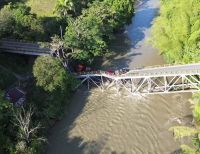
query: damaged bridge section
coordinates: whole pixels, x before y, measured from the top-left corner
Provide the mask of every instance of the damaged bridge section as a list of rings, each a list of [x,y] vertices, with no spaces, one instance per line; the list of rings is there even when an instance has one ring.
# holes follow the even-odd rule
[[[115,71],[114,73],[109,73],[105,71],[88,72],[87,74],[81,74],[77,75],[77,78],[81,79],[81,84],[86,83],[88,88],[92,86],[96,86],[102,89],[107,89],[113,87],[116,89],[116,94],[123,90],[125,90],[133,94],[153,94],[172,93],[191,92],[195,92],[200,91],[200,63],[198,64],[177,65],[171,66],[165,66],[149,67],[141,69],[136,69],[130,70],[124,73],[119,71]]]

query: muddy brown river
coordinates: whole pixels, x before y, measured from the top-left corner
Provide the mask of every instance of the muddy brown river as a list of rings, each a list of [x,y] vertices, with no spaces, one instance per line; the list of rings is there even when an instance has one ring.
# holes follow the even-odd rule
[[[80,88],[74,95],[71,101],[71,106],[66,109],[66,113],[64,119],[57,123],[55,127],[53,128],[49,137],[49,145],[48,143],[46,154],[170,154],[176,151],[179,147],[180,142],[174,141],[172,133],[167,130],[172,126],[185,124],[191,121],[191,114],[190,105],[187,100],[192,97],[190,93],[157,95],[131,96],[127,93],[120,94],[116,94],[114,90],[106,90],[102,92],[100,89],[96,88],[89,91],[84,88]],[[164,64],[164,60],[155,49],[150,46],[147,42],[150,36],[150,30],[154,19],[159,10],[159,0],[142,0],[137,5],[135,15],[132,20],[132,24],[127,27],[125,33],[131,43],[129,49],[122,54],[118,54],[110,60],[110,63],[114,62],[117,67],[127,67],[131,68],[144,66]],[[109,60],[104,63],[106,66]]]

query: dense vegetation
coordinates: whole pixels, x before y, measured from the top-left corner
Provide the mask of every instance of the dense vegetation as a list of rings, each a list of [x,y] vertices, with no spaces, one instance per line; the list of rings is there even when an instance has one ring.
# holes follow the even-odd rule
[[[200,5],[200,1],[196,0],[189,0],[191,1],[183,0],[181,1],[177,0],[173,0],[165,1],[167,0],[162,0],[161,10],[160,11],[160,16],[156,20],[153,26],[153,37],[152,41],[154,46],[159,49],[161,53],[165,56],[168,62],[173,63],[185,63],[198,62],[200,59],[200,16],[199,11]]]
[[[38,58],[37,58],[33,69],[33,73],[36,78],[37,82],[37,85],[43,87],[44,89],[45,90],[51,92],[57,89],[60,89],[61,91],[65,90],[68,91],[73,88],[72,84],[74,83],[72,79],[74,78],[64,69],[64,68],[59,60],[51,57],[49,56],[42,56]],[[68,89],[68,90],[66,89],[67,87]]]
[[[161,6],[160,15],[156,20],[153,26],[153,31],[152,43],[155,47],[159,49],[169,63],[191,63],[200,61],[200,0],[189,0],[191,1],[185,0],[162,0]],[[192,105],[193,109],[194,125],[193,127],[177,126],[171,128],[170,130],[174,132],[175,138],[181,138],[185,137],[192,136],[192,143],[190,146],[186,145],[181,145],[182,152],[185,154],[200,154],[200,132],[199,128],[200,116],[200,94],[196,93],[193,97]]]
[[[130,20],[131,15],[132,16],[134,9],[132,4],[132,0],[119,1],[115,0],[108,0],[110,1],[104,0],[106,1],[95,1],[87,10],[83,10],[82,14],[74,20],[73,19],[69,20],[68,26],[66,28],[65,38],[64,40],[66,48],[70,48],[72,52],[72,56],[74,59],[85,60],[89,60],[91,61],[94,57],[103,55],[108,49],[109,42],[113,37],[113,32],[121,27]]]
[[[23,39],[34,40],[39,39],[39,38],[44,32],[42,28],[41,22],[32,14],[30,12],[30,8],[29,8],[22,4],[18,4],[16,5],[8,5],[3,8],[0,12],[0,37],[3,38],[1,37],[11,36],[18,39]]]
[[[95,0],[81,0],[83,1],[75,0],[58,0],[56,4],[55,11],[61,16],[65,16],[63,17],[69,16],[76,17],[80,15],[81,15],[83,9],[89,7],[87,6]]]
[[[4,6],[1,6],[0,15],[0,38],[11,38],[35,42],[44,42],[48,41],[49,44],[54,44],[58,49],[65,52],[69,55],[70,60],[75,60],[92,61],[96,56],[100,56],[107,52],[110,42],[114,36],[113,34],[129,22],[134,10],[133,0],[84,0],[80,2],[79,0],[54,0],[51,5],[45,0],[41,2],[41,7],[48,4],[47,12],[44,12],[37,6],[39,1],[7,0]],[[35,154],[42,153],[41,147],[45,142],[46,130],[57,120],[61,118],[65,105],[68,104],[71,93],[77,82],[74,78],[63,66],[65,60],[61,57],[39,57],[35,60],[34,65],[30,67],[24,57],[6,56],[2,54],[0,57],[0,67],[6,67],[6,69],[0,69],[0,131],[0,153],[21,154]],[[16,108],[11,103],[7,102],[4,98],[5,91],[10,87],[19,86],[18,82],[26,89],[27,95],[26,105],[22,108]],[[35,76],[27,81],[20,81],[16,78],[16,74],[27,74]],[[60,30],[62,29],[64,36],[60,37]],[[14,2],[9,4],[7,2]],[[53,38],[51,43],[51,38]]]
[[[1,128],[0,135],[0,139],[1,149],[0,151],[5,148],[6,149],[8,149],[12,147],[13,145],[13,141],[10,140],[15,136],[13,129],[13,126],[11,126],[12,124],[10,123],[12,119],[11,117],[12,113],[11,104],[10,104],[6,101],[3,99],[4,94],[3,91],[0,91],[0,130]]]
[[[31,8],[27,6],[23,3],[18,3],[14,4],[9,4],[4,6],[0,11],[0,38],[12,38],[21,40],[25,40],[34,42],[39,41],[46,41],[50,40],[50,37],[55,34],[59,34],[59,27],[64,25],[65,23],[66,25],[66,20],[63,19],[58,17],[37,17],[37,15],[31,13]]]

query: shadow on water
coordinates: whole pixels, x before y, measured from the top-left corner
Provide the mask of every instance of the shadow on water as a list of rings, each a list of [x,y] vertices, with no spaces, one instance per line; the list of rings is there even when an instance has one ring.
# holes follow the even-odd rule
[[[105,148],[106,143],[107,141],[107,139],[104,135],[103,137],[99,137],[96,141],[84,142],[83,143],[83,139],[79,137],[76,137],[68,141],[68,144],[73,145],[74,145],[74,148],[69,151],[67,151],[66,149],[65,154],[73,154],[71,153],[76,154],[99,154],[103,152],[109,151],[109,153],[114,154],[127,154],[124,152],[118,152],[114,151],[110,152],[112,150],[109,148]]]
[[[80,97],[74,97],[71,101],[71,103],[66,110],[65,118],[56,124],[52,129],[49,136],[48,141],[49,142],[46,147],[46,154],[99,154],[103,151],[102,150],[111,152],[111,150],[109,147],[105,146],[108,140],[108,135],[104,134],[100,136],[95,140],[90,141],[86,142],[82,137],[71,137],[70,135],[71,129],[72,131],[75,126],[76,128],[76,119],[83,113],[84,107],[86,104],[89,94],[90,96],[90,91],[87,90],[85,86],[77,91],[75,95]],[[114,151],[110,153],[113,154],[126,154],[124,153],[119,153],[116,151]]]
[[[181,149],[178,149],[173,152],[170,154],[181,154],[182,153]]]
[[[118,69],[126,67],[128,67],[128,66],[131,61],[130,61],[129,57],[126,56],[126,54],[130,52],[131,42],[129,40],[126,35],[122,34],[117,34],[116,36],[115,34],[115,39],[113,40],[111,45],[109,47],[109,51],[111,51],[111,54],[106,57],[107,58],[102,59],[101,64],[102,64],[101,69]],[[134,53],[133,57],[134,56],[136,56],[140,54],[141,53]]]
[[[145,39],[145,31],[151,27],[152,25],[153,19],[155,18],[155,14],[159,11],[158,10],[157,8],[145,8],[147,9],[139,10],[137,11],[133,19],[132,20],[132,24],[127,27],[127,31],[126,32],[128,36],[128,37],[131,41],[132,42],[131,45],[132,48],[136,48],[139,42]]]
[[[110,51],[112,51],[112,54],[105,59],[104,59],[99,63],[104,62],[102,65],[104,69],[118,69],[126,67],[129,67],[130,64],[136,56],[142,56],[142,52],[140,50],[141,46],[144,46],[146,43],[146,41],[149,37],[149,35],[145,33],[149,32],[156,14],[157,14],[158,10],[158,8],[154,8],[150,7],[146,4],[146,0],[145,3],[140,4],[142,8],[143,9],[140,9],[136,10],[134,17],[132,19],[132,23],[128,26],[127,26],[125,31],[124,34],[119,34],[115,36],[115,38],[110,46]]]

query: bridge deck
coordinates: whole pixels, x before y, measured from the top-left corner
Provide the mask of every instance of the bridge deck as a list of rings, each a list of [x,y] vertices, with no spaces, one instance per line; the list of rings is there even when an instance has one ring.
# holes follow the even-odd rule
[[[0,42],[0,50],[3,52],[14,53],[28,55],[32,55],[36,56],[43,55],[49,55],[50,51],[50,49],[46,48],[41,48],[39,44],[35,43],[21,42],[14,40],[6,39],[2,39]]]
[[[195,63],[197,64],[190,64],[180,65],[172,66],[162,67],[148,68],[133,70],[132,70],[126,74],[124,75],[131,76],[151,76],[153,77],[160,76],[183,75],[190,75],[190,74],[192,75],[196,73],[200,73],[200,63]]]
[[[118,91],[121,89],[125,89],[131,93],[134,94],[143,94],[141,93],[148,94],[168,93],[181,92],[195,92],[200,91],[200,64],[196,64],[179,65],[173,66],[167,66],[151,68],[136,69],[128,71],[129,72],[124,73],[117,71],[114,73],[107,72],[103,71],[93,72],[88,72],[88,74],[81,74],[77,75],[77,78],[83,79],[82,80],[81,84],[87,81],[89,88],[89,84],[91,83],[99,87],[103,87],[103,86],[106,80],[111,85],[107,86],[110,87],[114,86],[117,90]]]
[[[183,75],[189,75],[200,74],[200,63],[195,63],[197,64],[190,64],[171,66],[167,66],[151,68],[147,68],[131,70],[128,72],[124,74],[117,74],[119,73],[113,74],[111,76],[111,74],[104,72],[106,71],[92,72],[88,72],[88,74],[81,74],[77,77],[79,78],[92,77],[98,77],[102,76],[113,79],[118,79],[133,78],[156,77],[167,76],[171,76],[178,75],[176,76]]]

